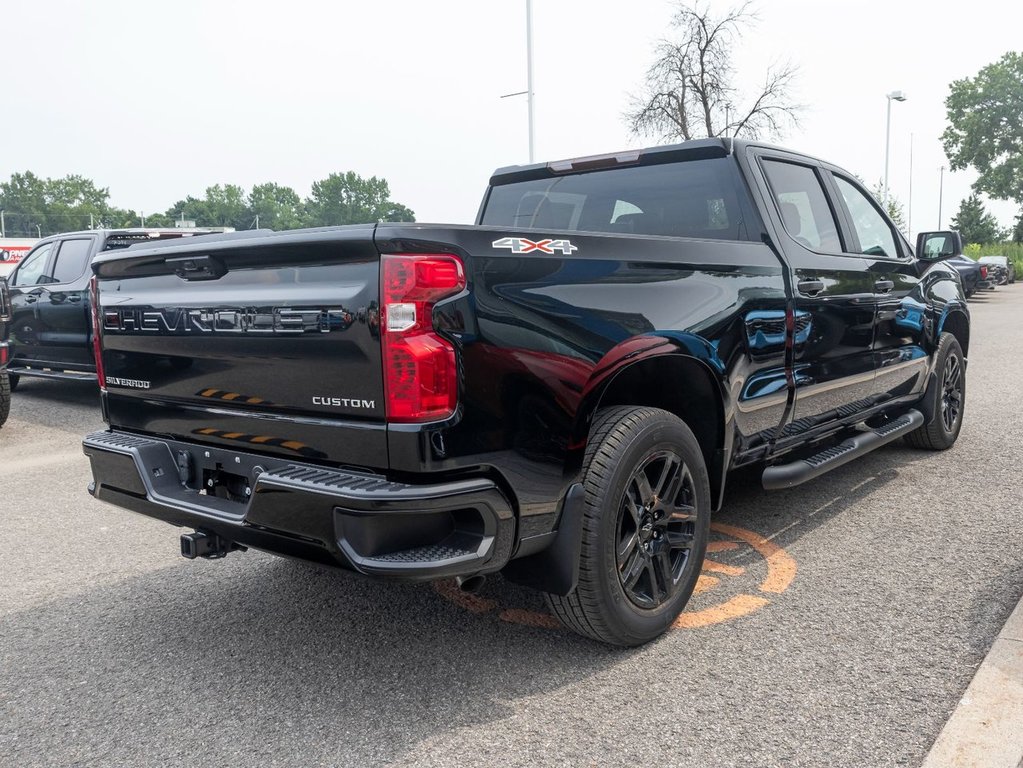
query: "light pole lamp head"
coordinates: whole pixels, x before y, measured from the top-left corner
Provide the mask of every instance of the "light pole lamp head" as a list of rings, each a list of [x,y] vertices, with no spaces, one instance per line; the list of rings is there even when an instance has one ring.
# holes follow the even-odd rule
[[[889,100],[893,100],[901,102],[905,101],[907,98],[906,92],[899,90],[895,90],[885,95]]]

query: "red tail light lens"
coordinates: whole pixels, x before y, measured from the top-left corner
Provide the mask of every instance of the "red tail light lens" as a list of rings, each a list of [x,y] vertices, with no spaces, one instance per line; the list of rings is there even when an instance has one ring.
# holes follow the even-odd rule
[[[457,293],[465,287],[464,269],[460,260],[451,254],[398,254],[382,256],[382,301],[381,326],[387,420],[398,422],[421,422],[443,419],[453,414],[457,404],[458,383],[455,350],[452,343],[434,331],[432,319],[433,308],[438,301]]]
[[[101,390],[106,391],[105,375],[102,356],[101,339],[101,325],[100,321],[101,311],[99,304],[99,295],[97,278],[94,274],[90,281],[89,293],[92,325],[92,344],[99,386]]]
[[[982,280],[987,278],[988,270],[986,266],[982,265],[980,267],[980,276]]]

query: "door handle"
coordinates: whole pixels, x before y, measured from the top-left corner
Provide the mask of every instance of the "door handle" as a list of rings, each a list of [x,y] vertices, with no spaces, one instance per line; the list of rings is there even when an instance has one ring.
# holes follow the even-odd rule
[[[875,290],[881,293],[890,293],[894,288],[894,281],[886,279],[876,280],[874,284]]]
[[[26,294],[25,297],[25,302],[30,304],[35,303],[38,299],[38,294]]]
[[[823,281],[818,279],[811,279],[807,280],[802,280],[798,282],[797,287],[800,293],[810,296],[813,296],[823,292],[825,289],[825,285]]]
[[[81,294],[77,293],[73,293],[67,296],[67,301],[72,303],[76,303],[81,302],[82,298]]]

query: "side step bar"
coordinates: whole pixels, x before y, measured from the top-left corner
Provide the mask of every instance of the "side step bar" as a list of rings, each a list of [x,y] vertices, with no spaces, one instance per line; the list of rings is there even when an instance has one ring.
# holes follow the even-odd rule
[[[21,376],[39,378],[56,379],[68,381],[88,381],[97,382],[97,374],[84,372],[45,368],[25,367],[19,367],[9,366],[6,370],[7,373]]]
[[[888,443],[922,426],[925,420],[923,414],[917,410],[911,410],[900,417],[876,429],[859,433],[832,447],[826,449],[808,458],[769,467],[764,470],[762,478],[763,487],[768,490],[780,490],[802,484]]]

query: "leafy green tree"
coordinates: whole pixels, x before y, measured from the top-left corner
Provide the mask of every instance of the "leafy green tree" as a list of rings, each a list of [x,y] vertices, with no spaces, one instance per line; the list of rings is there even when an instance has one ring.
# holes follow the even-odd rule
[[[257,218],[259,227],[280,230],[294,229],[303,226],[304,210],[301,198],[292,188],[271,182],[253,186],[247,198],[248,211],[254,223]]]
[[[1014,227],[1012,233],[1012,241],[1015,243],[1023,243],[1023,209],[1016,218]]]
[[[951,227],[959,231],[965,243],[986,244],[1000,242],[1003,238],[1003,233],[996,218],[985,210],[979,195],[975,193],[962,201],[957,213],[951,223]]]
[[[248,228],[252,221],[246,201],[244,189],[239,186],[230,184],[218,184],[206,188],[204,198],[187,197],[177,202],[166,211],[166,216],[173,220],[179,219],[194,220],[197,226]]]
[[[325,179],[313,183],[311,196],[306,200],[307,222],[310,226],[325,226],[386,221],[414,221],[414,213],[408,207],[390,200],[389,186],[386,180],[375,177],[365,179],[350,171],[343,174],[337,173],[331,174]]]
[[[1023,203],[1023,53],[1009,52],[998,61],[981,69],[976,77],[953,81],[946,102],[948,125],[941,137],[953,171],[973,167],[980,175],[973,189],[999,199],[1008,199]]]
[[[108,214],[111,209],[108,203],[109,190],[95,186],[93,181],[78,175],[69,175],[58,179],[41,178],[30,172],[12,174],[8,182],[0,183],[0,209],[4,210],[5,228],[9,236],[27,236],[46,235],[98,226]]]

